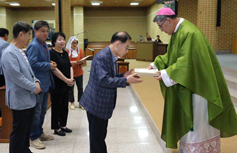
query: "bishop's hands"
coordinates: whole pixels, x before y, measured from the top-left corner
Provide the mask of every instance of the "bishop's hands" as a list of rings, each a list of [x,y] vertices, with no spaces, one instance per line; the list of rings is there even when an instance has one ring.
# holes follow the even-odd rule
[[[141,77],[137,76],[137,73],[132,73],[133,69],[132,69],[128,71],[124,74],[124,77],[128,78],[127,79],[127,83],[129,83],[133,84],[142,82],[143,80],[139,78]]]
[[[160,75],[156,76],[153,76],[158,80],[162,80],[161,72],[159,71],[156,72]],[[148,70],[153,69],[152,65],[149,65],[147,68]]]
[[[148,70],[153,69],[152,65],[149,65],[147,68]]]

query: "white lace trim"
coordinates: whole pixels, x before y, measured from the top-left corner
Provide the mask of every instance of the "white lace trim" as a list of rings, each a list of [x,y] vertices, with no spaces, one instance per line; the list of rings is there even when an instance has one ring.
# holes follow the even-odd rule
[[[214,137],[203,141],[202,142],[190,143],[180,142],[180,144],[179,149],[180,153],[218,153],[222,152],[220,150],[220,135],[218,135]]]

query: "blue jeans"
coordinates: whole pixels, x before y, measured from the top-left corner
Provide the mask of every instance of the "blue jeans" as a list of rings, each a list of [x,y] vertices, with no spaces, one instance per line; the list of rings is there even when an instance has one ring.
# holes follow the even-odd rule
[[[36,95],[36,104],[35,109],[33,122],[30,134],[30,138],[32,141],[40,137],[43,133],[43,128],[42,128],[46,112],[48,99],[48,92],[40,92],[40,93]]]

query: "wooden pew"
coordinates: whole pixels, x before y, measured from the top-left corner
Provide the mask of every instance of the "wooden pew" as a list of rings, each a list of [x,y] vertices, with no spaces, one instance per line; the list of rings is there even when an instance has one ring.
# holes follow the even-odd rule
[[[12,110],[5,105],[5,87],[1,87],[0,92],[0,106],[2,114],[2,125],[0,127],[0,143],[9,143],[9,140],[12,129],[12,123],[13,119],[12,114]]]
[[[136,59],[136,43],[135,42],[131,42],[130,47],[129,45],[128,53],[126,55],[126,59]]]
[[[111,43],[107,42],[89,42],[87,48],[85,50],[85,56],[91,55],[95,56],[94,55],[102,49],[109,45]],[[92,59],[93,58],[88,58],[88,60]]]
[[[94,55],[102,49],[109,45],[111,43],[109,42],[89,42],[87,48],[85,50],[85,56],[92,55]],[[120,58],[129,59],[136,59],[136,44],[135,42],[131,42],[130,47],[129,45],[128,54],[127,52],[126,56]]]

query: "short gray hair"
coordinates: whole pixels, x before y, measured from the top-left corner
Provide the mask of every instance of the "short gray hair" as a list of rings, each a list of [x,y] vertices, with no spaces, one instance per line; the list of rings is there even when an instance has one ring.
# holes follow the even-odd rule
[[[156,15],[153,20],[153,22],[162,22],[167,18],[175,19],[177,16],[178,15]]]

